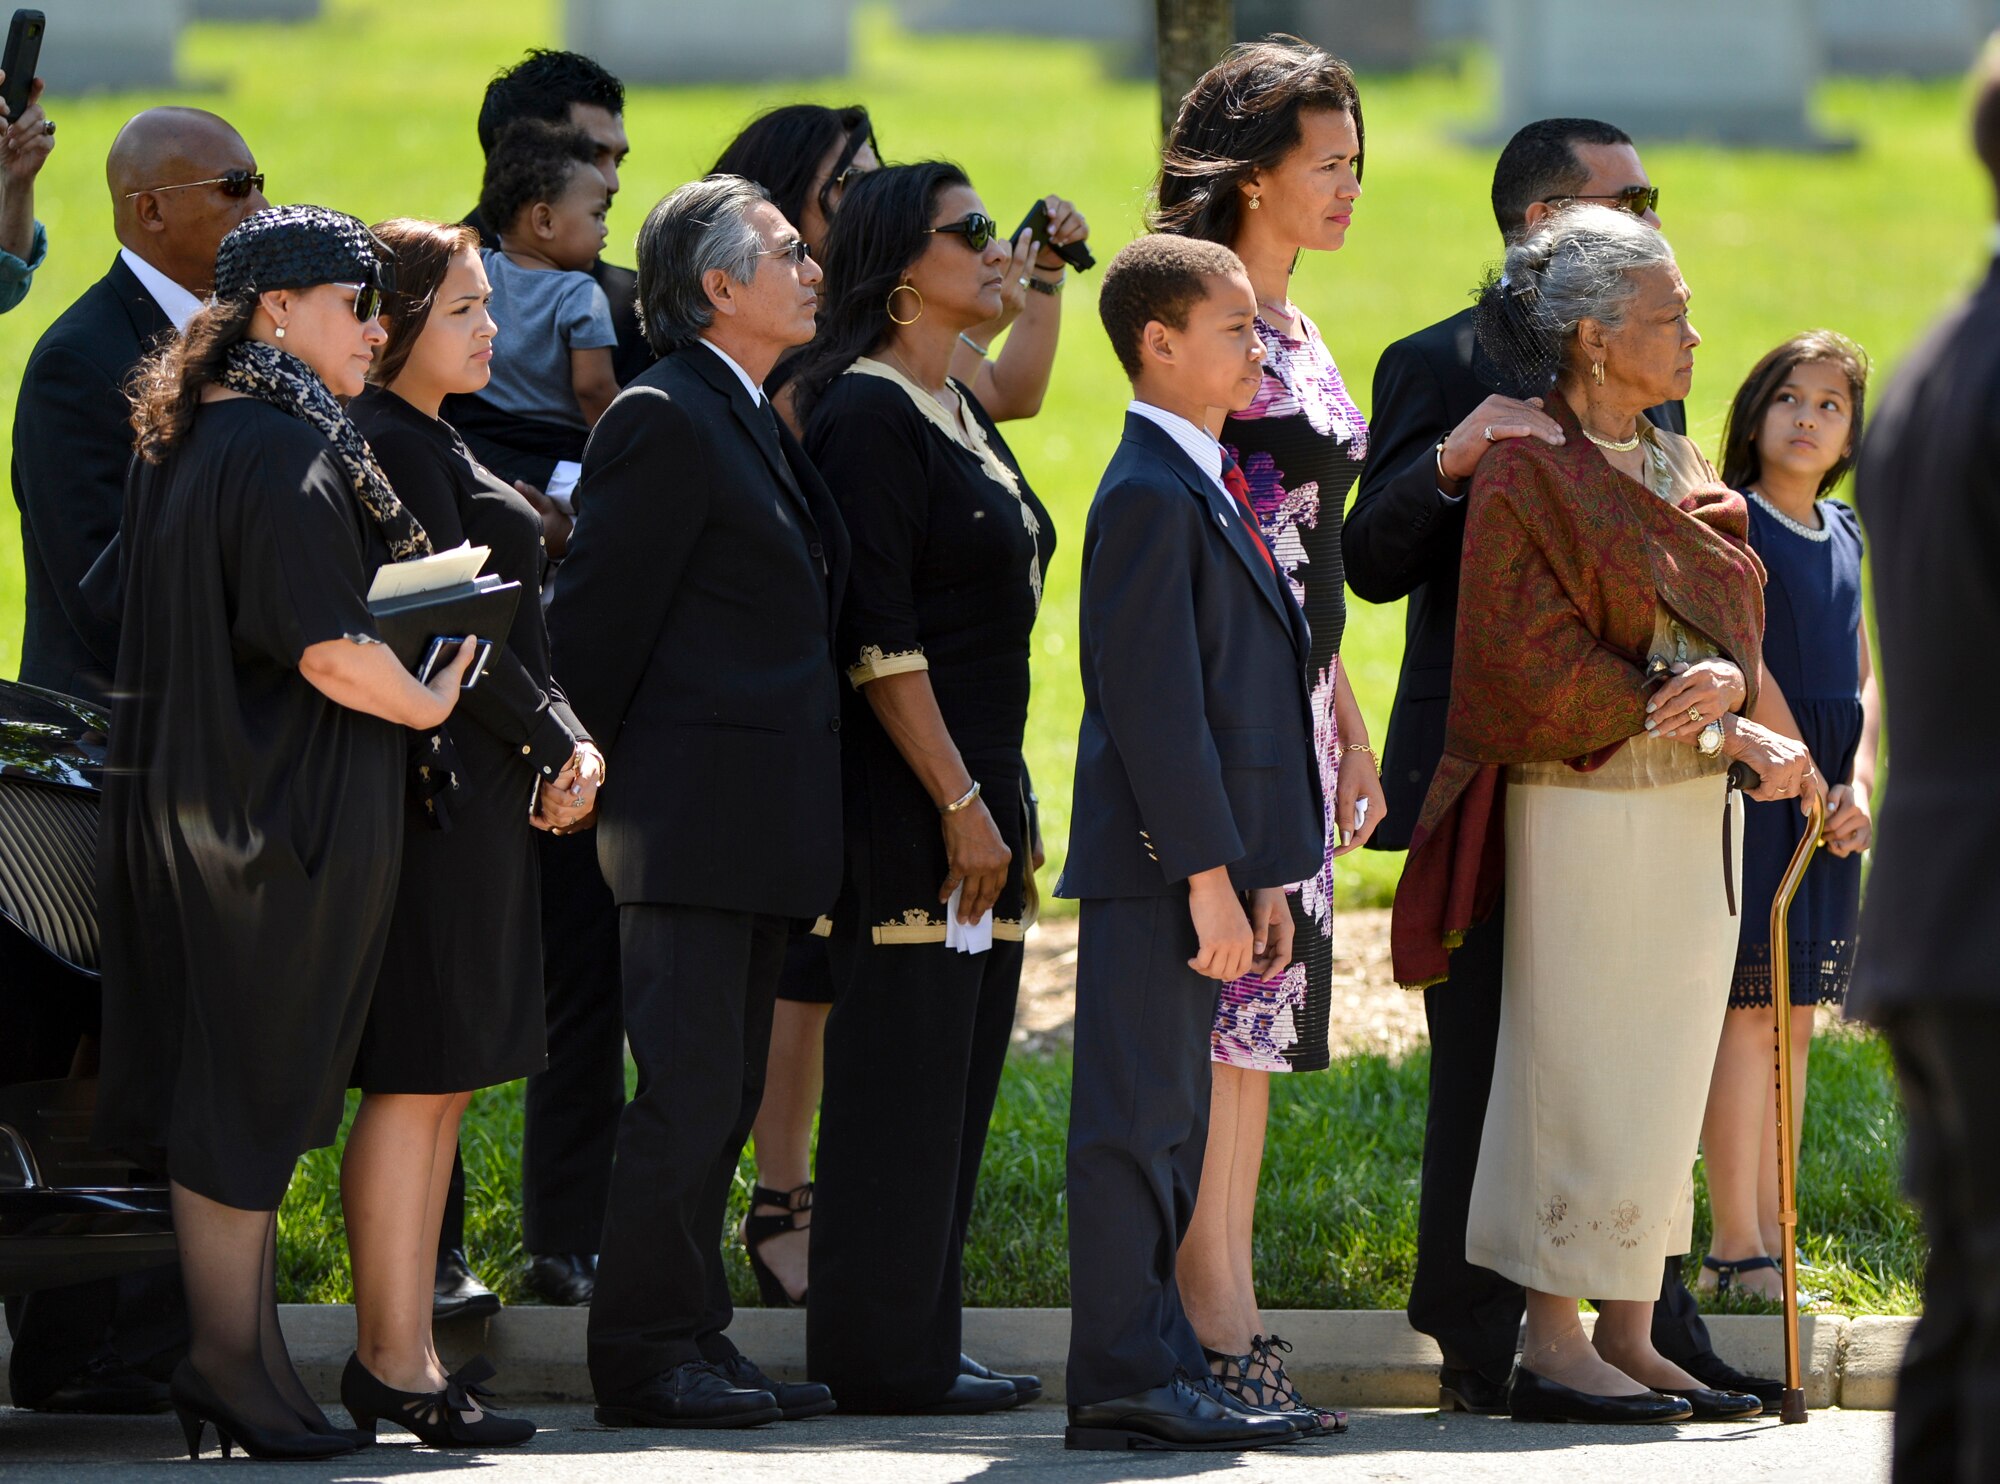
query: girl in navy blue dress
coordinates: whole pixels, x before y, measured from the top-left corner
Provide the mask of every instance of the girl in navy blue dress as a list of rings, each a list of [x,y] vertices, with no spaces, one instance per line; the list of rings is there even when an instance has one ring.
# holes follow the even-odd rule
[[[1737,394],[1726,427],[1721,477],[1749,499],[1751,543],[1768,569],[1764,666],[1828,788],[1824,846],[1808,868],[1789,916],[1790,1002],[1804,1011],[1792,1018],[1795,1150],[1802,1121],[1814,1006],[1842,1001],[1853,964],[1861,885],[1861,854],[1872,843],[1871,798],[1881,717],[1861,605],[1862,535],[1849,506],[1824,498],[1848,469],[1862,422],[1868,367],[1861,348],[1833,332],[1813,331],[1794,337],[1762,358]],[[1731,996],[1706,1112],[1703,1147],[1714,1230],[1700,1281],[1703,1288],[1779,1297],[1783,1233],[1779,1228],[1769,906],[1808,823],[1795,803],[1747,803],[1741,938]]]

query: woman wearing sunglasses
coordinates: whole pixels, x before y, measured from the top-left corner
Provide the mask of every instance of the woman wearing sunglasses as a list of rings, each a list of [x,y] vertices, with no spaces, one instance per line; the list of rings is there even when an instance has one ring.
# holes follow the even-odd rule
[[[1222,987],[1213,1035],[1211,1116],[1198,1203],[1178,1257],[1179,1284],[1191,1320],[1220,1382],[1247,1403],[1308,1413],[1319,1431],[1341,1430],[1339,1414],[1305,1407],[1285,1370],[1286,1343],[1263,1326],[1256,1298],[1252,1260],[1254,1214],[1273,1074],[1328,1067],[1334,859],[1364,844],[1386,814],[1374,750],[1339,654],[1345,617],[1340,525],[1345,500],[1368,451],[1368,431],[1318,330],[1290,298],[1290,279],[1302,251],[1339,251],[1361,192],[1363,124],[1354,75],[1343,61],[1302,42],[1271,40],[1237,47],[1201,79],[1183,100],[1163,157],[1154,222],[1156,229],[1223,243],[1242,258],[1259,301],[1256,329],[1266,348],[1263,388],[1249,408],[1222,421],[1218,433],[1312,629],[1313,703],[1326,805],[1324,865],[1292,895],[1296,932],[1292,966],[1276,981],[1249,976]]]
[[[1055,540],[1052,524],[975,393],[948,373],[959,335],[996,315],[1011,257],[980,198],[957,166],[930,162],[875,171],[851,185],[829,233],[820,333],[801,355],[796,380],[808,451],[842,507],[854,547],[838,645],[851,682],[842,727],[847,871],[829,948],[837,994],[827,1026],[808,1328],[808,1368],[849,1411],[972,1413],[1017,1405],[1040,1392],[1037,1378],[996,1376],[960,1353],[962,1250],[986,1132],[1012,1028],[1025,929],[1033,920],[1035,863],[1021,750],[1029,695],[1029,642]]]
[[[396,496],[337,398],[356,396],[383,337],[375,246],[359,221],[321,207],[291,206],[255,213],[221,241],[213,302],[145,366],[134,397],[138,460],[124,510],[123,620],[99,841],[104,1037],[97,1139],[168,1177],[191,1322],[190,1350],[170,1383],[191,1455],[209,1424],[255,1457],[324,1457],[352,1451],[359,1438],[333,1428],[296,1377],[278,1327],[275,1299],[275,1214],[301,1153],[333,1142],[389,926],[404,824],[404,727],[435,729],[451,714],[472,648],[465,644],[425,686],[377,639],[364,594],[378,564],[428,554],[431,539]],[[350,1207],[351,1229],[375,1214]]]
[[[753,1134],[756,1176],[752,1207],[740,1232],[766,1306],[803,1305],[808,1292],[808,1233],[812,1216],[811,1135],[821,1093],[824,1027],[834,991],[824,940],[801,934],[790,946],[774,1019],[764,1099]],[[713,169],[759,181],[818,258],[823,255],[831,222],[852,184],[882,166],[867,110],[797,103],[772,110],[750,122],[724,152]],[[1036,415],[1048,386],[1059,335],[1063,260],[1026,237],[1015,244],[1006,268],[999,314],[966,330],[951,346],[951,374],[996,422]],[[1046,199],[1050,242],[1063,245],[1088,238],[1088,224],[1069,202],[1053,195]],[[781,414],[799,430],[790,382],[799,357],[782,361],[765,384]],[[988,359],[985,350],[1008,325],[1014,326],[997,358]]]

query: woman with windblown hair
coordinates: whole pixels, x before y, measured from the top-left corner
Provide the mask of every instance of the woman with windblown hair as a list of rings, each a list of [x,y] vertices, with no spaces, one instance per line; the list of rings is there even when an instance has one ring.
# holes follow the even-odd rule
[[[1515,1417],[1639,1423],[1755,1415],[1757,1397],[1709,1390],[1654,1349],[1649,1323],[1666,1255],[1687,1250],[1692,1213],[1691,1169],[1735,956],[1741,824],[1729,770],[1739,760],[1760,776],[1755,797],[1789,797],[1818,785],[1804,748],[1752,720],[1768,702],[1761,663],[1763,570],[1748,545],[1746,508],[1686,439],[1651,427],[1642,409],[1687,395],[1696,345],[1686,289],[1664,237],[1633,218],[1601,207],[1568,210],[1508,251],[1504,274],[1481,299],[1481,339],[1526,396],[1543,394],[1567,441],[1510,440],[1483,460],[1471,486],[1447,739],[1397,895],[1393,936],[1397,979],[1416,986],[1447,979],[1451,945],[1504,897],[1506,949],[1499,1045],[1468,1226],[1468,1257],[1528,1289],[1525,1348],[1508,1390]],[[1595,1337],[1583,1335],[1576,1305],[1585,1296],[1599,1304]]]

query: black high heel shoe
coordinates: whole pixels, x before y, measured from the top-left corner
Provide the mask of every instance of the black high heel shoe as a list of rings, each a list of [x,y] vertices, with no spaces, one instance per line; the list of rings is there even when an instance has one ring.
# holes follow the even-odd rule
[[[249,1423],[234,1414],[187,1359],[183,1357],[172,1374],[169,1390],[191,1460],[200,1457],[205,1428],[212,1423],[216,1430],[221,1458],[228,1459],[233,1445],[252,1458],[268,1460],[324,1459],[356,1452],[356,1445],[344,1437],[302,1430],[295,1433],[273,1433]]]
[[[529,1441],[538,1429],[530,1420],[493,1414],[476,1400],[492,1396],[481,1384],[495,1373],[483,1356],[450,1374],[446,1388],[429,1393],[404,1393],[386,1385],[365,1368],[356,1354],[351,1355],[341,1379],[341,1401],[359,1429],[372,1438],[379,1420],[386,1419],[412,1433],[424,1444],[439,1448],[515,1446]]]
[[[769,1308],[805,1307],[808,1293],[802,1292],[794,1299],[783,1283],[761,1258],[759,1250],[764,1243],[785,1232],[810,1230],[810,1222],[801,1223],[800,1217],[811,1215],[814,1185],[810,1180],[785,1192],[757,1184],[752,1193],[752,1213],[745,1216],[741,1234],[759,1291],[762,1305]],[[787,1209],[779,1214],[755,1214],[756,1205],[781,1205]]]

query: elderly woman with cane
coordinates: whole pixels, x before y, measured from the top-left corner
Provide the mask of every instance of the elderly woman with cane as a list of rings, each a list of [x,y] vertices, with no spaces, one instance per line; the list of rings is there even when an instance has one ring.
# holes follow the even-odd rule
[[[1757,721],[1776,704],[1761,665],[1763,569],[1747,543],[1747,510],[1688,441],[1645,423],[1643,408],[1687,395],[1698,338],[1688,319],[1688,293],[1664,237],[1621,212],[1579,206],[1517,243],[1480,302],[1481,339],[1520,395],[1543,395],[1567,441],[1511,440],[1483,460],[1471,489],[1447,742],[1397,895],[1394,944],[1397,979],[1417,986],[1447,979],[1450,947],[1504,896],[1506,950],[1499,1048],[1469,1220],[1468,1257],[1528,1289],[1525,1348],[1508,1390],[1518,1419],[1649,1422],[1747,1417],[1762,1410],[1756,1396],[1707,1389],[1653,1348],[1649,1319],[1666,1253],[1685,1250],[1692,1216],[1691,1170],[1736,952],[1741,823],[1729,770],[1738,761],[1758,775],[1753,798],[1818,795],[1806,748]],[[1582,1296],[1600,1308],[1595,1335],[1586,1339],[1577,1315]]]

